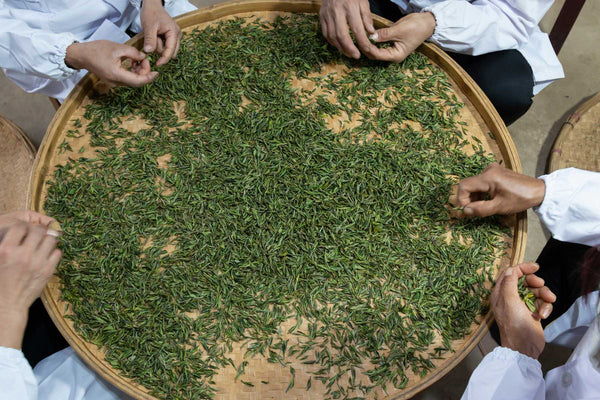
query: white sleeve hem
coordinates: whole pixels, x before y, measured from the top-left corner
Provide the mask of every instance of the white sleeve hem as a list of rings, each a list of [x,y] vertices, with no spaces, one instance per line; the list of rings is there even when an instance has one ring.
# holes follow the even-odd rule
[[[52,78],[59,80],[63,80],[68,78],[79,71],[66,65],[65,60],[67,48],[77,40],[74,35],[68,34],[66,35],[61,35],[60,40],[54,44],[54,51],[50,57],[50,61],[56,65],[61,73],[60,75]]]
[[[558,170],[548,175],[544,175],[539,178],[545,182],[546,188],[544,200],[540,206],[534,209],[547,228],[551,231],[554,238],[558,240],[594,246],[600,245],[600,212],[596,206],[598,197],[600,193],[600,173],[571,168]]]
[[[435,4],[421,9],[421,12],[431,12],[433,15],[436,22],[434,30],[434,32],[430,38],[428,39],[435,42],[439,42],[442,38],[442,33],[440,33],[444,30],[443,21],[443,17],[442,19],[438,18],[438,16],[436,13]]]
[[[535,368],[540,368],[541,370],[541,365],[538,360],[537,360],[510,348],[498,346],[492,352],[490,358],[505,361],[509,361],[516,360],[520,365],[521,363],[528,364]]]
[[[37,382],[33,374],[33,372],[28,362],[25,358],[21,350],[10,348],[0,346],[0,397],[4,399],[36,400],[38,396]]]

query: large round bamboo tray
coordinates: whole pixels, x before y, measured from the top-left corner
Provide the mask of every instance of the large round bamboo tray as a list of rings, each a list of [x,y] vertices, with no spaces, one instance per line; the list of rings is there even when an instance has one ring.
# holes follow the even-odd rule
[[[550,153],[548,171],[550,173],[559,169],[571,167],[575,167],[586,170],[595,171],[600,171],[600,92],[579,107],[576,111],[572,113],[564,123]]]
[[[27,197],[29,180],[34,162],[35,154],[35,149],[25,133],[16,125],[11,121],[0,115],[0,180],[2,183],[2,189],[0,192],[0,214],[10,211],[21,210],[27,208]]]
[[[450,58],[441,50],[431,44],[424,44],[418,50],[446,72],[457,96],[465,105],[460,118],[468,124],[468,133],[481,141],[482,145],[507,167],[519,173],[522,169],[515,147],[505,126],[487,98],[468,75]],[[55,165],[64,161],[67,156],[58,154],[58,147],[66,137],[66,132],[73,128],[73,120],[82,116],[86,105],[91,102],[90,96],[97,81],[95,77],[87,75],[78,85],[59,109],[50,126],[39,151],[31,181],[29,204],[32,209],[42,211],[46,194],[45,181],[53,175]],[[275,398],[297,399],[324,398],[324,386],[314,382],[309,392],[300,384],[286,392],[289,376],[276,364],[269,364],[266,360],[252,359],[244,370],[256,380],[268,380],[269,384],[262,387],[249,387],[235,380],[236,370],[232,368],[225,369],[214,379],[217,390],[216,399],[252,399]],[[102,349],[81,339],[70,319],[65,318],[65,303],[61,298],[60,280],[54,276],[44,291],[42,299],[49,313],[63,335],[82,358],[104,378],[126,393],[138,399],[155,399],[145,388],[122,376],[105,361]],[[235,15],[242,16],[256,15],[267,18],[282,12],[317,13],[321,4],[313,1],[253,1],[225,3],[180,16],[177,20],[184,31],[203,26],[213,21]],[[453,342],[455,352],[440,360],[435,361],[436,368],[422,378],[412,375],[407,386],[401,390],[389,389],[378,393],[378,398],[401,399],[410,398],[442,377],[459,363],[477,344],[486,333],[492,319],[489,313],[481,323],[473,323],[471,334],[464,338]],[[526,218],[524,213],[507,219],[513,234],[513,242],[504,258],[497,262],[498,270],[521,261],[524,253],[526,236]],[[296,381],[307,380],[306,365],[293,363],[296,370]],[[70,139],[74,150],[86,144],[86,138]],[[134,46],[141,47],[143,37],[137,36],[130,41]],[[376,17],[376,27],[388,26],[388,21]],[[242,361],[243,353],[239,351],[231,356],[237,362]],[[134,120],[123,122],[128,128],[136,125]]]

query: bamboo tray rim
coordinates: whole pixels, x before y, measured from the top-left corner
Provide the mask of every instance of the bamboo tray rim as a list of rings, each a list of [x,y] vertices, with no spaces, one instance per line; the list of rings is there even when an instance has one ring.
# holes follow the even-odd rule
[[[458,84],[463,93],[471,102],[490,130],[498,145],[506,166],[516,172],[521,172],[521,164],[515,146],[505,125],[487,97],[466,72],[452,59],[434,44],[424,43],[417,49],[435,63]],[[40,209],[42,189],[49,168],[42,163],[47,157],[49,150],[56,146],[57,134],[52,137],[51,133],[64,127],[69,117],[97,81],[94,75],[88,73],[72,91],[55,115],[48,128],[35,160],[28,196],[28,203],[31,209]],[[201,23],[241,13],[274,11],[285,12],[319,13],[320,1],[302,0],[248,0],[222,3],[187,13],[175,18],[182,29]],[[88,349],[75,330],[65,322],[62,312],[47,285],[41,297],[49,314],[61,333],[81,358],[105,379],[128,395],[141,399],[155,399],[157,398],[140,389],[139,385],[133,387],[130,380],[118,374],[102,359]],[[486,334],[493,318],[489,311],[474,335],[440,367],[428,373],[426,379],[389,399],[408,399],[433,384],[450,371],[466,357]],[[512,264],[520,263],[524,257],[527,227],[526,213],[518,213],[514,227],[512,253],[510,257]],[[388,26],[392,22],[373,15],[376,27]],[[139,34],[126,43],[141,47],[143,36]]]
[[[30,179],[34,164],[35,161],[36,151],[35,147],[25,132],[10,119],[0,114],[0,126],[7,128],[0,131],[0,139],[4,139],[11,136],[15,139],[17,147],[24,150],[29,157],[26,161],[23,157],[20,161],[24,164],[16,165],[12,165],[12,168],[25,166],[32,171],[27,171]],[[20,185],[16,187],[4,187],[3,190],[13,194],[17,194],[22,198],[18,209],[25,209],[28,204],[28,198],[29,194],[28,189],[30,184],[30,180],[23,185]],[[0,173],[0,181],[6,183],[7,179],[4,178],[4,176],[13,174],[11,170],[2,170]],[[17,209],[7,209],[6,211],[14,211]]]
[[[589,112],[593,108],[600,103],[600,92],[598,92],[582,104],[573,112],[569,116],[563,123],[559,132],[553,144],[548,157],[548,166],[547,173],[553,172],[561,168],[561,153],[556,150],[563,147],[563,144],[569,139],[569,135],[576,131],[578,124],[583,116]],[[600,125],[600,114],[598,118]]]

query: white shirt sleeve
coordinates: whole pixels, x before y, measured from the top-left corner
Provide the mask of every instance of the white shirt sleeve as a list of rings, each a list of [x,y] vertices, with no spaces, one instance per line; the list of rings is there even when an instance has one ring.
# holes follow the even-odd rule
[[[64,61],[67,47],[78,39],[71,33],[56,33],[46,30],[32,28],[12,13],[16,11],[4,6],[0,11],[0,67],[6,70],[19,72],[38,77],[56,80],[64,80],[79,71],[68,67]]]
[[[594,246],[600,245],[600,173],[587,171],[574,168],[569,168],[556,171],[551,174],[539,177],[546,183],[546,192],[542,204],[535,210],[546,226],[552,233],[553,237],[558,240]]]
[[[106,381],[96,372],[84,363],[70,346],[46,358],[36,365],[34,373],[38,383],[38,390],[40,399],[98,400],[132,400],[131,398]]]
[[[536,360],[511,349],[501,347],[497,347],[485,357],[472,374],[461,400],[490,400],[494,399],[529,400],[545,400],[545,384],[540,363]]]
[[[37,400],[38,396],[37,386],[37,382],[34,376],[31,368],[21,351],[12,348],[0,347],[0,400]]]
[[[461,0],[447,0],[432,4],[422,9],[423,12],[428,11],[433,13],[436,19],[436,28],[430,40],[444,49],[470,55],[479,55],[496,51],[519,48],[528,41],[532,33],[538,30],[538,24],[540,20],[555,0],[476,0],[472,2]]]

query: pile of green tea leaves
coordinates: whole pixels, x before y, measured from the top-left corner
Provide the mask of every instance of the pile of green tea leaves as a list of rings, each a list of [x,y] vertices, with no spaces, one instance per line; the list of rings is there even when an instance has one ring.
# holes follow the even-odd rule
[[[185,35],[178,57],[162,68],[156,82],[139,89],[123,87],[96,99],[87,108],[80,135],[89,135],[94,157],[84,157],[75,150],[48,183],[45,211],[62,223],[64,257],[58,272],[76,327],[83,338],[102,347],[110,364],[162,399],[211,398],[215,392],[213,378],[220,369],[233,366],[245,384],[256,387],[269,382],[254,381],[243,372],[247,362],[235,364],[229,354],[235,343],[243,343],[247,359],[262,357],[290,371],[289,387],[324,385],[328,398],[368,397],[374,388],[405,387],[411,374],[424,376],[434,367],[433,360],[450,354],[453,340],[463,338],[486,309],[492,264],[504,247],[505,229],[494,219],[453,219],[448,211],[448,195],[457,179],[479,173],[493,158],[479,146],[469,144],[458,116],[461,107],[443,73],[417,52],[400,65],[345,59],[321,37],[316,16],[292,15],[272,21],[229,19]],[[314,371],[308,381],[296,380],[291,360],[299,360]],[[132,115],[148,124],[138,131],[128,131],[121,126]],[[336,133],[329,128],[331,120],[359,121]],[[321,74],[323,65],[343,64],[345,74]],[[314,89],[299,89],[290,83],[294,78],[313,83]],[[475,154],[465,155],[465,147],[474,148]],[[281,327],[286,321],[294,326],[284,331]]]

